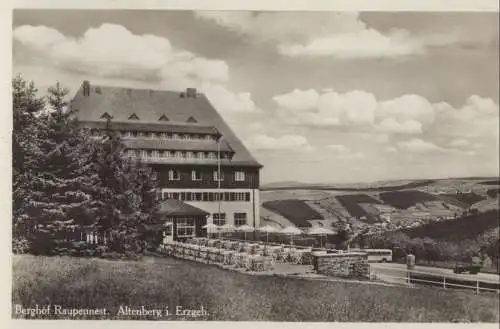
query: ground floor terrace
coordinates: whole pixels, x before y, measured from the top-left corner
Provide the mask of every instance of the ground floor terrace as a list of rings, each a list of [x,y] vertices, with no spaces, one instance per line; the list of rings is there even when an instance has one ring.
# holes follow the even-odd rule
[[[307,279],[326,280],[353,280],[366,283],[379,284],[392,284],[409,287],[430,286],[446,289],[458,289],[477,293],[500,293],[500,285],[499,276],[490,274],[470,275],[458,275],[448,271],[421,266],[409,269],[404,265],[392,263],[377,263],[369,262],[366,252],[349,252],[331,249],[306,247],[262,242],[201,237],[188,239],[183,242],[171,241],[160,246],[159,251],[166,255],[178,258],[216,266],[226,269],[258,275],[274,275]]]

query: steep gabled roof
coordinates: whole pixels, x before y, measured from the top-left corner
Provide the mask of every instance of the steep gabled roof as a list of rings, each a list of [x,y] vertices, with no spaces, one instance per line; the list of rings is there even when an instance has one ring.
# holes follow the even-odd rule
[[[153,127],[170,124],[182,126],[187,125],[194,127],[214,127],[223,137],[235,153],[230,163],[236,164],[241,163],[252,163],[256,166],[261,167],[232,130],[213,106],[205,95],[197,93],[195,97],[180,97],[179,92],[173,91],[138,89],[132,89],[119,87],[99,86],[89,85],[90,92],[88,96],[83,94],[83,84],[75,95],[71,104],[73,108],[78,110],[79,120],[92,122],[101,121],[100,116],[107,111],[113,118],[112,123],[149,124]],[[132,122],[127,118],[134,112],[140,119]],[[160,115],[165,115],[169,117],[169,122],[159,122]],[[185,122],[191,117],[196,118],[197,123],[189,123]],[[97,87],[101,93],[95,92]]]

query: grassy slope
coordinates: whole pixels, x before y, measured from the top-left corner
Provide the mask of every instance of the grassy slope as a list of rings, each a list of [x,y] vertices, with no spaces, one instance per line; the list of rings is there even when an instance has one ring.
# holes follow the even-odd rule
[[[374,321],[381,322],[402,321],[406,322],[449,321],[498,322],[498,297],[486,294],[477,296],[469,293],[422,288],[414,289],[345,283],[309,281],[268,277],[257,277],[221,270],[211,266],[164,258],[146,258],[139,262],[115,261],[58,257],[15,256],[13,260],[13,304],[21,303],[25,306],[37,304],[60,304],[66,307],[106,307],[114,312],[120,304],[134,306],[163,307],[169,304],[171,310],[175,305],[194,306],[203,305],[208,308],[210,320],[324,321]]]

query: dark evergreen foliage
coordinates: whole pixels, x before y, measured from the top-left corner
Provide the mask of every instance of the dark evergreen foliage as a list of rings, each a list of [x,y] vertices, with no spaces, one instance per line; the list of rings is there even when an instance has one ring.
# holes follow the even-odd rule
[[[13,81],[13,101],[14,119],[13,142],[13,232],[18,242],[28,240],[32,253],[51,254],[96,255],[103,252],[139,253],[151,245],[147,224],[154,222],[157,211],[156,194],[156,178],[151,169],[144,164],[124,158],[123,147],[119,135],[114,132],[110,120],[103,137],[92,137],[89,131],[79,127],[75,114],[66,100],[68,90],[57,84],[49,89],[46,98],[39,98],[33,83],[29,83],[17,76]],[[83,237],[88,232],[97,232],[108,237],[105,245],[96,246],[87,243]]]

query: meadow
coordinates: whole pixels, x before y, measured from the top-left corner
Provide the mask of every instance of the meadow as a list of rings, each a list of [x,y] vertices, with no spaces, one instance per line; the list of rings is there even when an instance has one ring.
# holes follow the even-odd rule
[[[99,259],[16,255],[13,259],[13,287],[12,302],[27,307],[38,305],[59,304],[65,307],[92,308],[107,307],[110,311],[108,319],[156,319],[160,318],[119,317],[116,313],[119,306],[124,305],[135,307],[162,308],[168,305],[171,310],[177,305],[196,308],[203,305],[209,314],[195,319],[199,320],[268,321],[323,321],[374,322],[499,322],[499,300],[497,294],[485,294],[475,295],[469,292],[454,291],[431,288],[407,288],[345,282],[332,282],[312,281],[271,276],[254,276],[230,271],[207,265],[160,257],[145,257],[138,261],[116,261]],[[183,317],[174,317],[169,320],[183,320]]]

